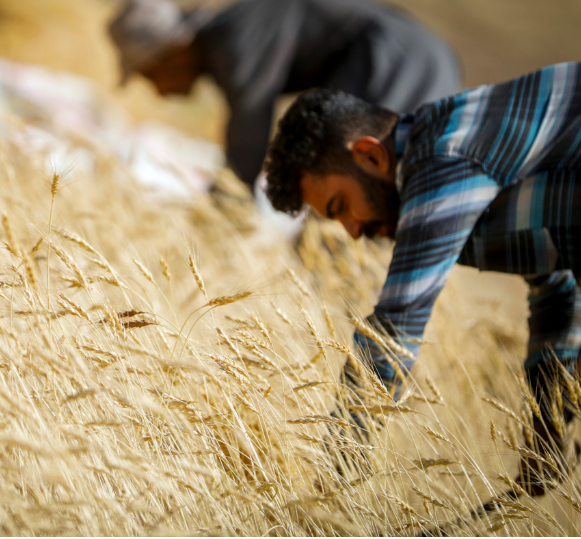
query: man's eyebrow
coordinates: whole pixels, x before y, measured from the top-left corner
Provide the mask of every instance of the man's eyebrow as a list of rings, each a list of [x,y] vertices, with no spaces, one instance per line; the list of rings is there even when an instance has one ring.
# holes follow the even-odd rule
[[[326,214],[326,215],[328,218],[332,218],[333,216],[332,207],[337,197],[337,195],[334,195],[328,202],[325,208]]]

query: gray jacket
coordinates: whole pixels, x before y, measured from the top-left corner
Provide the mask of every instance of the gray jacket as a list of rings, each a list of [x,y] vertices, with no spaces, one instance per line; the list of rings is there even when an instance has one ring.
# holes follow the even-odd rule
[[[203,68],[225,92],[231,111],[227,135],[227,153],[231,166],[247,184],[252,185],[260,171],[270,135],[274,104],[278,95],[306,90],[318,86],[339,89],[398,112],[412,111],[421,104],[457,92],[460,88],[460,74],[455,56],[443,42],[423,26],[399,12],[364,0],[243,0],[215,16],[199,33],[196,39],[201,46]]]

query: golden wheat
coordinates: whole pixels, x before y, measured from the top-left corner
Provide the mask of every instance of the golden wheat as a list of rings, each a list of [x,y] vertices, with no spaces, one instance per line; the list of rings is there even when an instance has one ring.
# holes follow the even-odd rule
[[[220,535],[287,536],[386,535],[433,532],[442,529],[458,535],[484,535],[497,526],[504,534],[575,534],[581,530],[576,504],[581,505],[577,475],[563,476],[563,465],[522,445],[520,427],[531,441],[531,415],[541,412],[526,383],[520,392],[515,366],[521,359],[525,333],[498,333],[496,313],[454,332],[451,321],[470,317],[470,308],[445,290],[419,360],[409,378],[398,359],[411,357],[403,345],[356,317],[352,325],[384,348],[398,378],[409,381],[398,404],[353,344],[348,312],[372,309],[391,252],[385,243],[354,243],[332,224],[308,218],[297,250],[266,228],[238,182],[226,172],[216,175],[216,188],[179,207],[153,199],[128,176],[126,167],[87,140],[66,139],[92,153],[95,172],[66,182],[48,169],[42,156],[0,144],[0,183],[6,196],[0,261],[0,479],[0,531],[7,535]],[[515,484],[519,458],[535,459],[563,482],[549,493],[573,514],[565,527],[556,502],[542,508]],[[480,502],[501,494],[508,485],[522,496],[515,506],[496,503],[502,515],[468,517]],[[184,235],[203,259],[203,278],[194,257],[175,245]],[[341,370],[348,357],[357,374],[356,387],[341,383]],[[156,271],[172,291],[167,299],[152,272],[142,261],[160,261]],[[578,404],[581,391],[575,378],[564,374],[564,387]],[[554,408],[560,418],[568,401],[555,392]],[[255,267],[266,268],[257,278]]]

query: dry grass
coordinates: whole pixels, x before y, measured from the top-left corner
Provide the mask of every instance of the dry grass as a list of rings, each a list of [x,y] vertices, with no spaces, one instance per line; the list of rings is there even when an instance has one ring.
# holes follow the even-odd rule
[[[422,533],[462,535],[579,535],[581,503],[578,475],[574,473],[543,498],[507,502],[500,494],[512,487],[530,418],[538,408],[518,379],[527,337],[524,320],[508,320],[491,300],[477,306],[466,301],[450,281],[436,305],[420,356],[401,403],[395,405],[381,383],[356,362],[363,386],[357,395],[340,384],[339,373],[347,354],[357,360],[350,333],[371,310],[391,256],[388,243],[353,243],[335,225],[309,220],[296,251],[262,226],[247,193],[225,172],[215,179],[220,190],[179,203],[162,205],[151,200],[118,161],[77,137],[70,141],[95,157],[92,174],[77,175],[45,166],[47,156],[12,145],[19,122],[8,122],[0,143],[1,212],[0,293],[0,533],[8,535],[416,535]],[[85,74],[107,87],[115,85],[114,57],[101,28],[114,3],[91,0],[1,1],[2,48],[6,56]],[[116,100],[128,106],[135,118],[155,116],[216,140],[220,138],[224,104],[207,85],[198,88],[197,100],[160,102],[146,85],[136,81]],[[456,40],[467,66],[488,82],[494,77],[470,50],[485,51],[476,37],[471,44]],[[470,513],[479,500],[497,499],[497,511],[474,519]],[[369,442],[344,418],[355,411],[370,434]],[[433,8],[418,0],[410,7],[429,14]],[[457,28],[472,28],[445,16],[440,20]],[[383,336],[373,336],[393,352],[395,345]],[[455,2],[454,15],[470,10]],[[477,3],[490,14],[489,3]]]
[[[0,250],[0,303],[0,479],[4,485],[0,507],[0,528],[5,535],[145,535],[186,533],[197,535],[403,535],[444,531],[451,534],[564,535],[578,533],[580,500],[577,480],[573,475],[542,500],[499,501],[496,513],[475,519],[469,513],[479,500],[499,496],[511,483],[523,445],[522,424],[532,412],[513,371],[523,353],[524,333],[492,315],[477,320],[450,287],[438,303],[419,362],[401,403],[394,404],[386,389],[358,363],[363,389],[356,395],[340,383],[338,374],[346,355],[358,362],[358,351],[352,349],[353,315],[370,310],[390,256],[387,243],[353,243],[333,225],[310,219],[296,251],[262,226],[247,192],[226,172],[219,174],[216,193],[169,205],[152,201],[113,158],[94,149],[94,175],[56,177],[39,154],[24,154],[11,144],[11,130],[0,147],[4,250]],[[371,439],[360,439],[357,427],[345,419],[347,410],[358,413]],[[374,337],[393,352],[393,344],[380,335]],[[343,413],[330,415],[338,404]]]

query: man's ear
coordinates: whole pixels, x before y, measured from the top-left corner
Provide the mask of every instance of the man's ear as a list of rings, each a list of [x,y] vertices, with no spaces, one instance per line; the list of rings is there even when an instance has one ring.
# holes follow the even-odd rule
[[[387,176],[391,168],[390,158],[387,150],[379,140],[373,137],[367,136],[355,140],[348,144],[348,148],[351,152],[354,160],[357,165],[371,175],[383,178]]]

